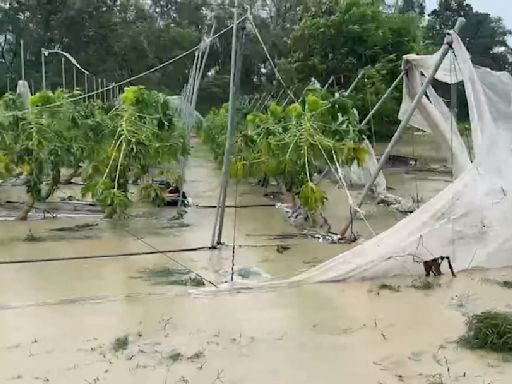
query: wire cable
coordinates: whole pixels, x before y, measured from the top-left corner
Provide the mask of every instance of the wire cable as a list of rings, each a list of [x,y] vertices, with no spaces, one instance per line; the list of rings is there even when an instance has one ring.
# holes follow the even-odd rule
[[[55,107],[63,104],[67,102],[73,102],[99,94],[111,89],[131,82],[163,68],[185,57],[201,48],[205,43],[214,40],[234,27],[234,24],[225,28],[210,38],[205,41],[200,42],[199,44],[192,48],[152,68],[126,79],[103,88],[98,89],[90,93],[78,96],[54,103],[46,106],[38,107],[39,109]],[[8,114],[6,115],[17,115],[28,112],[30,110],[26,110]],[[237,24],[248,18],[248,15],[241,17],[237,22]]]
[[[218,288],[218,286],[213,282],[197,272],[193,270],[189,267],[170,256],[167,252],[163,251],[160,250],[149,243],[142,238],[133,233],[126,229],[124,231],[139,241],[167,258],[176,264],[190,272],[204,281],[205,281],[212,285],[213,287]]]

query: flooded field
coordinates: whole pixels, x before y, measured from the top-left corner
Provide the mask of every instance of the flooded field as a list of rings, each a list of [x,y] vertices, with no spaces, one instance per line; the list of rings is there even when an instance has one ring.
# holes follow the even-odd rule
[[[229,279],[232,259],[231,246],[209,251],[215,210],[201,207],[215,205],[219,188],[219,174],[204,148],[197,146],[189,162],[186,191],[197,206],[190,208],[182,226],[168,220],[176,213],[172,208],[143,210],[128,222],[116,223],[103,220],[94,211],[78,217],[64,209],[68,217],[22,222],[0,221],[0,382],[27,383],[219,383],[245,384],[268,383],[426,383],[510,383],[512,378],[512,365],[498,355],[462,350],[454,342],[464,332],[466,315],[488,309],[511,309],[511,291],[498,285],[497,280],[512,280],[512,270],[469,271],[453,279],[445,275],[431,291],[412,288],[414,277],[379,281],[327,284],[194,299],[188,292],[190,288],[172,283],[171,275],[184,276],[183,264],[216,284]],[[335,256],[354,245],[330,245],[307,239],[283,240],[279,235],[297,232],[279,209],[262,206],[227,210],[224,239],[229,244],[236,243],[235,263],[237,267],[255,267],[274,278],[289,277]],[[419,195],[425,202],[446,186],[452,176],[428,172],[407,173],[402,170],[386,170],[386,176],[393,193],[405,197]],[[329,191],[328,218],[334,230],[342,226],[348,215],[348,204],[344,192],[325,182]],[[379,234],[404,216],[388,207],[368,205],[363,209],[373,230]],[[271,203],[256,186],[239,185],[238,203],[243,205]],[[24,192],[22,187],[1,187],[1,200],[19,201]],[[356,220],[354,229],[366,240],[372,233],[361,220]],[[71,186],[62,190],[62,197],[79,196],[79,186]],[[235,204],[234,188],[230,188],[229,204]],[[383,282],[395,288],[383,290]],[[284,245],[291,249],[278,251]]]

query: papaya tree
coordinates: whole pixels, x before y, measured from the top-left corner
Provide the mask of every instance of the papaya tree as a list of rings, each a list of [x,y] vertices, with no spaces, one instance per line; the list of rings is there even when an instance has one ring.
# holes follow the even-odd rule
[[[125,215],[132,202],[129,186],[133,180],[141,180],[148,176],[151,168],[156,166],[167,165],[171,166],[179,161],[189,153],[186,131],[182,125],[175,121],[174,111],[168,97],[157,92],[148,90],[143,87],[128,87],[120,97],[120,103],[109,114],[105,128],[112,138],[104,152],[88,165],[84,175],[86,183],[82,191],[83,195],[90,193],[93,199],[103,207],[106,218],[121,217]],[[158,186],[148,183],[141,185],[141,196],[158,203],[163,203],[163,197]]]
[[[291,197],[296,204],[300,203],[313,215],[325,205],[326,195],[313,181],[314,171],[328,167],[335,168],[341,164],[364,163],[366,158],[366,152],[362,145],[366,133],[358,124],[358,116],[350,101],[336,96],[331,96],[318,90],[309,92],[301,102],[284,107],[272,102],[265,113],[254,112],[249,114],[242,120],[235,139],[234,154],[231,170],[232,176],[246,179],[268,177],[275,179]],[[206,119],[206,125],[203,137],[213,150],[216,157],[222,156],[221,149],[225,140],[226,122],[225,115],[226,109],[214,110]]]

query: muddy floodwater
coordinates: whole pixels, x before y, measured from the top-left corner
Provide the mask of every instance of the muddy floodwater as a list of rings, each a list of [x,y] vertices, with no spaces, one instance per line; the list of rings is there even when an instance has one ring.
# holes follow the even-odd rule
[[[189,294],[190,287],[172,283],[168,271],[186,277],[185,265],[216,284],[228,280],[232,261],[232,249],[229,245],[218,250],[203,249],[210,244],[215,210],[207,207],[216,204],[220,175],[204,147],[197,144],[188,166],[186,191],[195,203],[181,224],[170,220],[176,210],[136,208],[134,218],[122,223],[104,221],[92,206],[76,214],[63,203],[56,219],[41,220],[38,210],[29,222],[0,221],[0,383],[219,383],[242,384],[279,383],[428,383],[512,383],[512,364],[499,355],[462,349],[455,342],[465,329],[465,320],[469,314],[491,309],[512,310],[512,291],[501,287],[497,281],[512,280],[512,270],[475,270],[460,274],[456,279],[444,275],[432,290],[413,289],[415,278],[407,277],[375,281],[312,285],[267,291],[196,298]],[[332,245],[294,237],[286,239],[279,235],[297,233],[280,210],[273,207],[261,188],[243,184],[238,187],[238,204],[262,206],[227,210],[224,237],[226,244],[236,244],[235,267],[255,267],[274,278],[290,277],[341,253],[353,245]],[[425,202],[451,182],[447,173],[385,171],[391,192],[406,198],[417,195]],[[334,230],[342,226],[349,212],[345,193],[326,181],[323,186],[329,191],[328,218]],[[405,216],[390,208],[369,204],[363,209],[374,232],[382,232]],[[0,187],[1,200],[21,201],[24,194],[22,187]],[[367,240],[373,236],[363,221],[357,219],[354,230]],[[56,197],[80,196],[80,186],[67,186]],[[230,189],[228,204],[235,204],[235,188]],[[11,217],[12,209],[3,208],[4,219]],[[390,284],[394,290],[383,289],[382,283]],[[291,249],[282,252],[283,244]]]

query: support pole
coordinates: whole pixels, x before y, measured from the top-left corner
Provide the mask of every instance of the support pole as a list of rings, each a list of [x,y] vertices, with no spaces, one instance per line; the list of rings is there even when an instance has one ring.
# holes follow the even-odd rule
[[[10,75],[8,75],[6,76],[7,84],[7,92],[10,93]]]
[[[402,71],[395,81],[393,83],[382,97],[363,121],[360,126],[363,127],[368,123],[375,113],[379,110],[382,105],[388,98],[399,83],[402,79],[404,77],[405,71]]]
[[[97,96],[96,92],[97,90],[96,83],[96,79],[94,75],[93,78],[93,100],[96,100]]]
[[[21,51],[21,75],[23,82],[25,79],[25,60],[24,44],[24,40],[22,40],[20,41]]]
[[[66,88],[66,84],[65,67],[65,58],[61,58],[61,62],[62,80],[62,87],[64,91]]]
[[[76,68],[77,67],[73,66],[73,89],[75,93],[77,89],[77,77]]]
[[[106,105],[108,101],[107,96],[107,83],[106,79],[103,79],[103,83],[104,97],[104,101]]]
[[[84,88],[85,102],[89,101],[88,100],[88,77],[87,73],[84,73]]]
[[[228,124],[228,130],[226,136],[226,144],[223,164],[221,189],[219,197],[220,207],[218,204],[217,211],[216,221],[213,233],[211,247],[222,244],[222,237],[226,206],[227,190],[229,182],[229,173],[230,169],[233,143],[235,135],[236,99],[237,95],[236,88],[236,68],[239,63],[237,63],[237,48],[238,0],[235,0],[233,12],[234,12],[232,43],[231,60],[230,85],[229,111]],[[217,240],[215,245],[215,236]],[[218,229],[217,227],[218,220]]]
[[[408,125],[418,106],[422,100],[427,90],[434,79],[442,63],[446,57],[451,47],[452,38],[450,33],[446,38],[436,62],[432,71],[427,78],[414,100],[407,113],[394,135],[380,160],[377,168],[373,174],[369,182],[365,186],[362,192],[361,197],[356,206],[359,208],[363,205],[365,199],[378,176],[389,158],[391,153],[404,131]],[[458,33],[465,23],[465,18],[459,18],[452,32]],[[339,235],[344,236],[351,225],[351,220],[349,220],[341,230]]]
[[[356,78],[350,86],[349,88],[345,93],[344,91],[344,95],[350,95],[360,80],[366,72],[368,68],[367,66],[366,68],[365,68],[361,70]]]
[[[42,89],[45,90],[46,88],[46,75],[45,62],[45,58],[46,52],[44,48],[42,48],[41,51],[41,61],[42,79]]]

